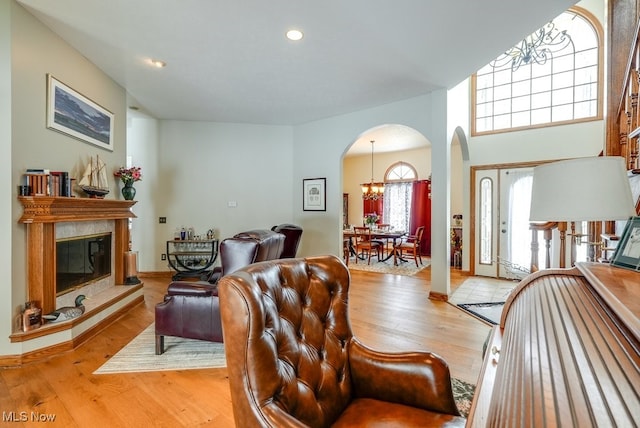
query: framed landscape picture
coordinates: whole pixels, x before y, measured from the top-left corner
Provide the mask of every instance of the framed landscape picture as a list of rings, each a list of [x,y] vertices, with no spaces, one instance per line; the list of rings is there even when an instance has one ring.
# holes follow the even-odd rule
[[[612,259],[612,265],[613,265],[637,271],[640,271],[640,217],[632,217],[627,223],[621,238],[617,246]]]
[[[303,211],[326,211],[326,178],[315,178],[311,179],[303,179]]]
[[[47,78],[47,127],[86,142],[108,150],[113,151],[114,116],[111,112],[59,81],[49,74]]]

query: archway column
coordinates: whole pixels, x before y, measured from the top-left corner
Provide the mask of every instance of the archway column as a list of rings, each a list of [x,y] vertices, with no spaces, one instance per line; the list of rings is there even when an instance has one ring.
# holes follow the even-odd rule
[[[428,137],[432,144],[432,149],[431,230],[431,282],[430,299],[441,300],[448,300],[450,289],[450,205],[449,197],[450,193],[450,173],[451,151],[449,142],[447,138],[447,92],[444,88],[432,93],[431,132]]]

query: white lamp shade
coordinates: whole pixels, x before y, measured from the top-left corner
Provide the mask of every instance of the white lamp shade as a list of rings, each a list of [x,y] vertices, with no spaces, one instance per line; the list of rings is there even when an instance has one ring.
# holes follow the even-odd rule
[[[622,157],[606,156],[581,158],[544,164],[534,168],[530,217],[530,221],[602,221],[627,219],[636,214],[624,160]]]

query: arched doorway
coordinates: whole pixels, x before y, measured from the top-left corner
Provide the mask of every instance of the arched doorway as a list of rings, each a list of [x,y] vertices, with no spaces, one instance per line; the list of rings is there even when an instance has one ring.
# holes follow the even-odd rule
[[[385,174],[389,166],[400,161],[408,162],[415,168],[418,174],[418,179],[428,179],[431,173],[431,144],[421,133],[412,128],[398,124],[386,124],[364,131],[345,151],[342,158],[343,168],[343,180],[342,185],[344,202],[343,207],[344,212],[343,222],[347,224],[362,224],[365,211],[365,202],[362,197],[361,184],[373,181],[384,181]],[[373,145],[373,155],[371,141],[376,141]]]
[[[430,202],[428,191],[423,191],[428,187],[419,185],[429,181],[431,173],[431,143],[419,132],[412,128],[397,124],[388,124],[372,128],[362,133],[343,154],[343,223],[346,227],[362,225],[367,214],[374,214],[379,219],[378,223],[387,225],[397,232],[413,233],[417,227],[417,222],[426,227],[422,243],[430,243],[430,203],[427,212],[424,206]],[[408,183],[390,182],[387,176],[392,165],[404,164],[411,165],[412,175]],[[386,189],[382,196],[374,199],[363,197],[362,184],[371,182],[385,183],[381,186]],[[402,204],[405,211],[401,213],[390,209],[391,204],[396,208],[396,204]],[[423,245],[427,249],[421,253],[430,256],[430,245]],[[403,185],[409,188],[404,193],[396,190]],[[414,187],[419,187],[423,192],[414,191]],[[421,210],[415,210],[416,205],[421,206]],[[403,216],[402,221],[398,218]]]

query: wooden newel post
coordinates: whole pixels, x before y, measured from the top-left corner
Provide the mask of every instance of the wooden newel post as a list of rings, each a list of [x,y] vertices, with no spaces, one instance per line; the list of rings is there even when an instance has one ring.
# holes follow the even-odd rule
[[[559,263],[559,268],[566,268],[566,238],[567,222],[558,222],[558,230],[560,234],[560,240]]]

